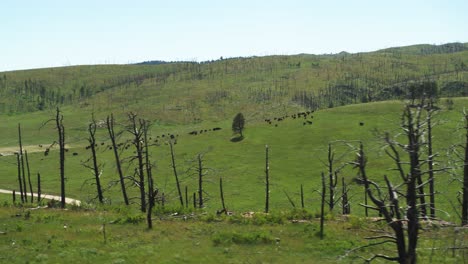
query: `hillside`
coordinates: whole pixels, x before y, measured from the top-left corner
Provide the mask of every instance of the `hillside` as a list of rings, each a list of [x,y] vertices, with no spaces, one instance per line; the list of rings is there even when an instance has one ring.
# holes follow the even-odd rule
[[[158,116],[158,121],[167,123],[190,124],[202,120],[221,121],[242,110],[262,117],[274,111],[280,114],[286,110],[316,109],[358,103],[405,98],[409,83],[421,81],[433,81],[437,83],[441,96],[467,96],[468,55],[467,44],[453,43],[438,46],[422,45],[387,49],[368,53],[325,55],[268,56],[264,57],[234,58],[198,63],[193,62],[145,63],[134,65],[106,65],[78,66],[8,72],[0,73],[0,113],[12,115],[20,113],[40,111],[68,106],[85,111],[106,112],[126,112],[130,110]]]

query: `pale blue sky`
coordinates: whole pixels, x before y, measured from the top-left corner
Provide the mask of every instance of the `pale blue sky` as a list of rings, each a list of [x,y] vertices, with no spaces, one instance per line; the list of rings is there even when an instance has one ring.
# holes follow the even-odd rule
[[[156,0],[141,1],[101,0],[1,0],[0,5],[0,71],[45,67],[85,64],[131,63],[149,60],[205,60],[238,56],[309,53],[314,54],[369,51],[396,46],[426,43],[439,44],[450,42],[468,42],[468,1],[464,0],[389,0],[385,1],[373,0],[342,1],[336,0],[305,0],[271,1],[239,0],[234,1],[210,0],[185,1],[171,0],[162,1]]]

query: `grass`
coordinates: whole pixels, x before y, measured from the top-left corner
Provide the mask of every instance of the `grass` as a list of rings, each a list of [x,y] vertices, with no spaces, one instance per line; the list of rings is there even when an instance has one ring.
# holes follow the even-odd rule
[[[125,212],[116,208],[108,208],[104,210],[87,210],[79,209],[65,211],[52,209],[31,210],[4,204],[0,209],[1,232],[0,249],[2,253],[0,260],[6,263],[37,263],[74,262],[78,260],[83,263],[172,263],[176,262],[197,263],[223,263],[282,263],[286,262],[299,263],[360,263],[359,257],[369,257],[374,252],[392,254],[392,247],[368,248],[352,252],[348,251],[369,244],[363,237],[373,235],[373,230],[384,228],[381,224],[355,217],[346,218],[334,217],[326,221],[325,238],[321,241],[318,236],[319,220],[315,218],[297,223],[288,222],[287,217],[294,214],[289,212],[274,217],[283,218],[284,223],[268,222],[261,224],[253,222],[236,223],[230,220],[241,216],[199,216],[188,213],[186,221],[182,216],[158,215],[164,220],[156,220],[154,230],[146,230],[144,220],[115,221],[126,215],[133,220],[137,212]],[[463,244],[468,235],[467,231],[450,227],[431,227],[422,231],[418,255],[421,263],[459,262],[463,260],[463,251],[455,250],[452,256],[451,246]]]
[[[382,142],[375,131],[388,131],[392,134],[400,133],[398,127],[402,103],[397,101],[354,105],[331,109],[321,110],[313,114],[313,125],[303,125],[303,120],[289,118],[271,125],[259,119],[247,119],[244,140],[237,142],[231,142],[230,119],[216,123],[206,122],[191,126],[167,126],[153,125],[151,133],[154,138],[156,134],[162,142],[161,134],[172,133],[180,135],[175,146],[176,160],[183,188],[187,185],[190,195],[197,190],[197,181],[194,169],[196,164],[195,160],[198,153],[203,153],[203,164],[206,169],[205,184],[208,200],[206,210],[213,212],[220,208],[218,184],[219,177],[223,178],[226,203],[228,209],[236,211],[262,211],[264,196],[264,146],[268,143],[270,150],[271,199],[272,210],[281,210],[292,208],[284,192],[299,206],[300,183],[304,185],[306,208],[316,210],[319,206],[320,196],[315,192],[320,186],[320,173],[326,169],[323,163],[326,159],[327,144],[332,141],[338,156],[345,154],[340,163],[352,160],[354,152],[341,140],[357,145],[357,141],[362,140],[369,155],[368,171],[371,178],[379,179],[385,174],[393,175],[388,169],[394,165],[382,150]],[[67,195],[85,201],[90,201],[97,196],[91,172],[82,165],[90,156],[90,151],[85,149],[85,121],[79,122],[80,113],[64,110],[65,121],[70,149],[66,157]],[[460,98],[455,100],[455,109],[450,111],[442,111],[437,118],[441,124],[435,128],[435,148],[439,155],[441,167],[447,162],[446,151],[451,144],[462,142],[461,131],[457,131],[461,116],[460,111],[468,100]],[[156,166],[154,173],[157,186],[165,193],[168,204],[178,203],[168,146],[163,143],[158,146],[151,147],[151,157]],[[102,166],[101,180],[106,188],[105,196],[108,204],[118,205],[122,203],[119,186],[114,184],[117,179],[112,151],[106,148],[109,143],[105,130],[101,128],[99,139],[104,145],[99,144],[98,158]],[[40,171],[42,178],[42,188],[44,193],[58,194],[59,189],[58,162],[58,153],[53,149],[47,157],[41,152],[30,153],[33,183],[35,183],[36,173]],[[56,140],[53,126],[37,130],[38,119],[47,120],[47,115],[38,116],[34,113],[21,116],[25,144],[35,146]],[[439,174],[436,186],[440,186],[440,207],[449,213],[440,215],[447,220],[456,221],[456,215],[448,201],[456,202],[455,196],[460,187],[448,174]],[[14,156],[0,157],[5,176],[0,183],[0,188],[17,189],[16,162]],[[348,167],[342,174],[350,185],[352,194],[352,209],[354,214],[362,215],[363,211],[358,205],[361,201],[361,187],[352,181],[357,172]],[[187,134],[193,130],[198,130],[222,126],[221,131],[213,131],[194,136]],[[9,121],[10,127],[2,131],[13,136],[16,132],[15,124]],[[132,166],[127,163],[124,167],[127,176],[133,174]],[[128,181],[127,185],[132,196],[137,196],[137,192]],[[129,149],[123,152],[122,158],[130,158],[133,150]],[[14,140],[6,142],[15,145]],[[8,124],[8,119],[3,125]]]

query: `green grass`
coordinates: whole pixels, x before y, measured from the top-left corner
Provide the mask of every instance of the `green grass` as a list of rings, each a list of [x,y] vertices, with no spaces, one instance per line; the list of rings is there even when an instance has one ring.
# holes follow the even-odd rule
[[[320,198],[316,190],[320,188],[320,173],[325,170],[327,144],[332,141],[338,156],[345,154],[340,163],[353,160],[353,151],[340,140],[356,145],[358,140],[362,140],[369,155],[368,169],[370,178],[380,180],[385,173],[398,182],[389,169],[395,166],[382,150],[383,143],[378,134],[388,131],[392,134],[400,133],[399,124],[402,103],[397,101],[355,105],[317,111],[313,114],[312,125],[303,125],[303,120],[289,118],[275,126],[255,118],[246,118],[245,138],[238,142],[231,142],[230,120],[218,122],[204,122],[194,125],[153,125],[151,133],[153,137],[166,133],[179,134],[178,143],[175,147],[177,165],[183,187],[188,187],[190,197],[197,189],[197,180],[194,169],[197,154],[202,153],[207,174],[204,178],[208,201],[205,209],[211,213],[221,208],[218,186],[219,178],[223,178],[226,203],[228,209],[236,211],[262,211],[264,207],[264,179],[265,145],[270,145],[271,206],[272,211],[292,208],[284,192],[299,206],[300,183],[304,185],[306,209],[318,210]],[[67,195],[88,202],[97,195],[91,172],[82,165],[90,156],[90,151],[85,149],[85,124],[87,119],[80,112],[64,110],[65,122],[70,149],[66,156]],[[462,131],[456,129],[461,125],[461,110],[467,103],[467,99],[455,99],[455,109],[450,111],[443,110],[437,117],[440,123],[435,129],[435,150],[440,154],[439,161],[441,167],[447,164],[446,151],[451,144],[463,142]],[[175,206],[178,202],[174,178],[172,173],[169,147],[163,144],[150,148],[151,158],[155,165],[154,177],[160,192],[164,192],[168,203]],[[59,194],[58,153],[53,149],[47,157],[41,152],[29,153],[34,184],[37,172],[41,172],[43,193]],[[119,185],[106,188],[117,180],[112,151],[105,148],[109,143],[105,130],[101,128],[99,141],[105,144],[99,145],[98,158],[103,166],[101,180],[106,189],[107,203],[117,205],[122,203]],[[21,115],[25,145],[35,145],[53,142],[56,136],[52,124],[40,130],[36,127],[49,116],[35,113]],[[437,177],[436,187],[440,193],[438,202],[448,215],[441,212],[439,216],[447,220],[456,221],[456,215],[450,203],[456,203],[456,194],[461,187],[450,175],[440,173]],[[0,187],[7,189],[17,189],[16,162],[14,156],[0,157],[4,173]],[[358,204],[362,202],[362,187],[351,182],[357,172],[348,167],[342,174],[350,185],[352,196],[352,213],[362,216],[363,210]],[[195,136],[188,135],[189,131],[222,126],[222,131],[210,132]],[[11,124],[2,131],[14,137],[16,130],[14,121],[8,118],[2,125]],[[137,197],[137,191],[127,180],[127,185],[132,197]],[[126,176],[133,174],[133,165],[125,163]],[[123,153],[122,158],[131,157],[133,150],[129,149]],[[8,144],[14,145],[16,140],[7,139]],[[121,115],[117,121],[124,121]],[[96,116],[99,120],[105,116]],[[363,127],[358,122],[365,122]]]
[[[363,237],[374,235],[373,230],[387,228],[381,224],[356,217],[345,218],[333,217],[325,222],[325,238],[321,241],[318,236],[319,220],[315,218],[299,223],[292,223],[286,218],[294,213],[273,216],[284,221],[281,223],[274,221],[259,223],[252,219],[242,223],[235,221],[242,216],[200,216],[188,214],[185,221],[181,216],[159,215],[164,220],[156,220],[153,230],[146,230],[144,220],[116,222],[120,218],[134,219],[138,213],[112,208],[105,210],[70,210],[66,211],[50,209],[31,210],[3,205],[0,209],[1,232],[0,247],[1,252],[0,261],[6,263],[46,263],[67,262],[96,263],[172,263],[176,262],[195,263],[244,263],[248,262],[253,263],[361,263],[360,257],[370,257],[373,252],[392,254],[393,246],[366,248],[348,253],[349,250],[369,244]],[[457,250],[452,253],[449,247],[463,244],[468,234],[464,229],[432,227],[422,231],[418,253],[419,261],[423,263],[449,263],[463,261],[463,251]]]

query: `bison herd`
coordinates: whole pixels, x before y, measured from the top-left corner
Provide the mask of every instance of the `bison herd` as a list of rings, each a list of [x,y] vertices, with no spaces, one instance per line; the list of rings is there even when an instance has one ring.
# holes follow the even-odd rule
[[[303,125],[311,125],[313,122],[309,120],[307,120],[308,118],[312,119],[313,117],[312,113],[315,111],[306,111],[304,112],[299,112],[291,115],[287,115],[279,117],[275,117],[271,119],[265,119],[264,121],[270,125],[273,125],[273,122],[275,127],[278,127],[278,124],[283,121],[289,118],[296,119],[300,119],[304,120]]]

